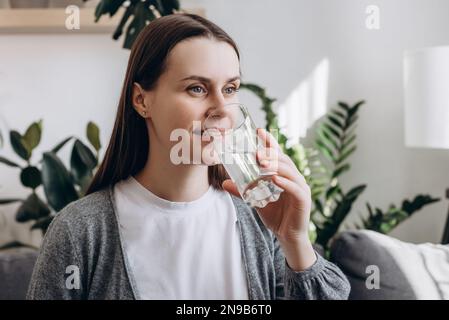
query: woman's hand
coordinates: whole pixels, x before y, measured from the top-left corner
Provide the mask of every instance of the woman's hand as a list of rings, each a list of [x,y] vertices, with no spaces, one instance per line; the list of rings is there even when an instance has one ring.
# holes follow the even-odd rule
[[[257,152],[257,160],[263,170],[277,172],[273,177],[273,182],[284,190],[277,201],[269,203],[263,208],[255,208],[259,215],[265,226],[273,232],[278,240],[283,250],[289,265],[292,269],[298,271],[306,269],[313,264],[316,259],[315,253],[309,239],[308,235],[311,205],[311,191],[304,178],[298,170],[292,160],[286,155],[282,151],[277,141],[270,133],[263,129],[259,128],[258,135],[265,146]],[[223,182],[223,188],[229,192],[241,198],[236,186],[230,179]]]

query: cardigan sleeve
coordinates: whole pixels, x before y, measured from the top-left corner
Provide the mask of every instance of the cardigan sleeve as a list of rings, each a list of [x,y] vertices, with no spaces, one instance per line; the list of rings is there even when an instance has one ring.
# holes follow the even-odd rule
[[[299,272],[292,270],[288,265],[277,239],[274,237],[274,260],[276,276],[276,294],[278,299],[313,300],[343,300],[348,298],[350,291],[350,284],[343,272],[334,264],[328,261],[316,252],[315,253],[317,258],[314,264],[307,269]]]
[[[63,214],[59,213],[54,219],[50,225],[46,233],[36,262],[33,271],[26,298],[28,300],[60,300],[83,299],[83,291],[82,266],[80,262],[78,251],[74,245],[71,233],[67,223],[64,219]]]

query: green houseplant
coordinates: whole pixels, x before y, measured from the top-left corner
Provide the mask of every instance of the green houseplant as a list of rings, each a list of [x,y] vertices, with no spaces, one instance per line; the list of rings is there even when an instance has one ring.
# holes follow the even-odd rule
[[[130,49],[134,41],[139,33],[147,24],[161,16],[169,15],[180,10],[180,5],[178,0],[132,0],[128,1],[124,0],[101,0],[97,6],[95,12],[95,22],[98,22],[100,18],[104,15],[114,16],[122,6],[125,9],[122,17],[117,27],[112,36],[114,40],[119,39],[123,33],[126,25],[125,38],[123,45],[123,48]],[[126,24],[130,19],[130,24]],[[85,2],[89,0],[84,0]]]
[[[266,130],[277,132],[279,144],[285,153],[290,156],[310,186],[314,205],[311,212],[311,224],[310,237],[316,243],[327,249],[331,240],[335,236],[347,217],[350,213],[353,205],[366,188],[366,184],[357,185],[346,191],[340,183],[339,178],[351,168],[348,158],[356,151],[356,127],[359,109],[366,102],[360,101],[351,106],[343,102],[338,102],[337,107],[331,109],[320,122],[316,130],[316,137],[313,145],[307,147],[299,143],[287,148],[287,138],[280,132],[277,117],[273,110],[272,105],[276,100],[267,96],[265,89],[255,84],[246,83],[240,86],[256,95],[261,101],[261,109],[265,112]],[[393,205],[385,212],[378,208],[373,211],[371,205],[367,202],[368,215],[361,216],[354,228],[364,228],[387,234],[402,222],[425,206],[441,200],[427,195],[418,195],[411,201],[407,199],[403,201],[400,209]]]
[[[41,159],[36,163],[31,163],[32,152],[40,144],[42,132],[42,120],[31,123],[23,135],[15,130],[11,130],[9,135],[12,148],[17,155],[21,159],[21,163],[0,156],[0,163],[19,170],[20,180],[23,186],[30,189],[30,193],[25,199],[17,198],[0,199],[0,204],[21,203],[16,213],[16,221],[21,222],[34,221],[31,229],[41,229],[44,234],[55,214],[69,203],[83,196],[93,176],[93,172],[98,164],[99,152],[101,146],[98,126],[90,121],[86,128],[86,135],[91,147],[87,146],[78,138],[71,136],[63,140],[50,150],[43,153]],[[66,168],[58,155],[58,151],[66,145],[72,139],[73,143],[70,159],[70,169]],[[42,186],[46,198],[42,200],[36,191]]]

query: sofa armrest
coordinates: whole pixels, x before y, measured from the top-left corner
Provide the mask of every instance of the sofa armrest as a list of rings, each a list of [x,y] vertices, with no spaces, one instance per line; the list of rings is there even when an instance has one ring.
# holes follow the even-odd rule
[[[341,268],[348,278],[352,288],[349,299],[449,299],[449,246],[427,243],[418,245],[404,242],[373,231],[362,230],[358,231],[346,231],[339,234],[331,244],[331,260]],[[368,286],[367,282],[373,284],[373,275],[378,269],[379,281],[379,287]]]

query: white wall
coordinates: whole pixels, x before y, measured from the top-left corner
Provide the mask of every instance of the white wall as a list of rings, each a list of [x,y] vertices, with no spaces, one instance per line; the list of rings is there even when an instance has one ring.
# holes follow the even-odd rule
[[[444,0],[379,0],[375,1],[353,0],[276,1],[260,0],[184,0],[183,7],[200,6],[206,8],[207,17],[221,26],[237,41],[241,51],[244,80],[262,84],[281,104],[325,57],[329,62],[328,102],[332,106],[338,99],[353,103],[362,98],[368,102],[361,111],[358,132],[358,150],[351,159],[353,168],[343,179],[343,185],[348,188],[360,183],[367,183],[368,187],[357,203],[353,211],[354,217],[359,212],[366,213],[365,202],[386,209],[390,203],[400,204],[403,199],[422,193],[443,197],[443,201],[426,208],[398,227],[392,234],[398,238],[414,242],[439,242],[447,212],[447,202],[444,198],[444,189],[449,186],[449,151],[439,150],[408,149],[404,147],[402,91],[402,50],[420,47],[449,44],[449,2]],[[44,121],[44,136],[40,151],[50,147],[68,134],[84,135],[84,126],[88,120],[95,120],[102,128],[102,141],[106,144],[111,128],[128,53],[106,35],[64,36],[60,35],[8,36],[0,35],[0,111],[10,127],[22,130],[32,121],[42,117]],[[15,171],[1,166],[0,171],[0,197],[19,195],[22,190]],[[372,4],[380,6],[380,30],[365,29],[365,7]],[[3,227],[0,231],[0,242],[12,237],[37,241],[38,235],[28,237],[23,225],[14,229]],[[263,125],[263,115],[254,104],[251,108],[258,124]],[[10,218],[14,208],[9,206],[0,208]],[[2,155],[10,156],[10,149],[0,151]],[[12,225],[12,219],[8,218],[7,225]]]
[[[40,159],[42,152],[50,149],[69,135],[75,135],[85,140],[85,129],[88,122],[92,120],[99,125],[102,144],[106,145],[111,131],[127,62],[129,51],[121,49],[121,43],[113,42],[108,33],[98,35],[38,35],[34,36],[22,35],[0,36],[0,114],[3,120],[3,133],[10,129],[15,129],[23,133],[31,122],[43,118],[43,134],[41,143],[36,149],[30,162],[34,163]],[[25,226],[14,223],[13,214],[17,208],[17,203],[0,207],[6,219],[0,218],[0,243],[16,238],[21,241],[36,243],[40,238],[40,232],[34,232],[30,235]],[[0,197],[5,198],[21,196],[28,194],[27,190],[22,187],[18,178],[20,170],[0,165]],[[0,154],[12,160],[23,163],[13,152],[10,146],[7,142]],[[68,166],[71,144],[61,150],[61,157]]]
[[[247,1],[190,1],[204,5],[207,9],[207,16],[230,33],[239,44],[243,57],[243,73],[247,80],[263,84],[281,104],[299,83],[308,77],[318,63],[327,57],[329,61],[330,72],[328,101],[330,106],[341,100],[353,103],[361,99],[368,101],[361,111],[358,132],[358,150],[351,159],[352,169],[341,181],[348,188],[365,182],[369,186],[356,203],[351,215],[366,213],[365,201],[386,210],[390,202],[400,206],[403,199],[413,197],[419,193],[427,193],[437,197],[441,197],[443,201],[425,208],[393,231],[392,235],[407,241],[418,242],[440,242],[449,204],[444,197],[444,191],[449,185],[449,150],[408,149],[404,147],[402,89],[402,54],[405,49],[449,44],[449,2],[444,0],[360,0],[270,1],[251,0]],[[366,15],[365,10],[368,5],[378,5],[380,10],[380,30],[368,30],[365,26]]]

